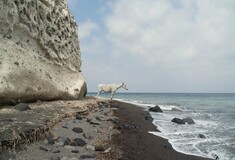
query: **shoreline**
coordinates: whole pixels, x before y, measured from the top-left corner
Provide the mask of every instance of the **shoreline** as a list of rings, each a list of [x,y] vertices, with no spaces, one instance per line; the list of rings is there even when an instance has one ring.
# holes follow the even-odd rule
[[[133,104],[119,101],[115,101],[115,103],[118,103],[119,109],[115,111],[115,116],[117,116],[120,121],[116,126],[120,131],[120,135],[115,135],[112,140],[123,152],[123,156],[125,157],[125,160],[138,159],[159,160],[157,159],[166,160],[189,160],[187,159],[194,160],[209,160],[211,159],[192,155],[188,155],[175,151],[167,140],[147,132],[152,131],[158,131],[156,126],[154,126],[152,122],[153,120],[149,113],[142,108]]]
[[[30,138],[30,140],[36,140],[28,142],[26,139],[21,139],[21,150],[14,148],[9,152],[1,152],[5,154],[0,154],[0,158],[7,159],[27,160],[28,159],[53,159],[62,160],[67,158],[75,160],[78,159],[90,159],[115,160],[119,159],[130,160],[134,159],[139,160],[145,159],[150,160],[184,160],[188,159],[195,160],[210,160],[206,158],[183,154],[175,151],[167,140],[152,134],[148,131],[157,131],[157,127],[152,124],[153,120],[149,113],[141,107],[134,104],[115,100],[111,101],[104,99],[95,99],[95,97],[86,97],[85,99],[76,101],[60,101],[33,103],[29,105],[31,110],[20,112],[10,109],[4,109],[0,110],[0,116],[6,116],[1,118],[0,122],[10,129],[14,131],[15,135],[10,134],[7,132],[1,132],[1,144],[8,139],[10,143],[14,137],[18,137],[17,134],[21,135],[21,132],[25,132],[24,127],[31,131],[39,126],[43,127],[48,126],[48,133],[37,133],[42,139]],[[21,130],[15,128],[17,124],[17,120],[21,120]],[[25,115],[24,119],[19,115]],[[13,117],[13,116],[18,116],[18,119]],[[12,117],[7,119],[4,117]],[[33,117],[41,117],[36,119]]]

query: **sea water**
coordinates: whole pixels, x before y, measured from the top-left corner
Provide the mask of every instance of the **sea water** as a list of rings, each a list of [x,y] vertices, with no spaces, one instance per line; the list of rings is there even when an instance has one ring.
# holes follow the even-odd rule
[[[143,107],[147,110],[150,107],[157,105],[164,111],[161,113],[155,113],[151,112],[151,116],[154,118],[153,123],[160,132],[149,132],[155,135],[167,139],[174,149],[179,152],[187,154],[200,156],[214,159],[217,157],[221,160],[235,160],[235,93],[116,93],[114,97],[116,99],[136,104]],[[182,125],[176,124],[170,121],[175,117],[182,118],[190,117],[194,120],[195,124],[190,124]],[[100,95],[104,97],[109,97],[110,95],[106,94]],[[94,96],[94,93],[88,94]]]

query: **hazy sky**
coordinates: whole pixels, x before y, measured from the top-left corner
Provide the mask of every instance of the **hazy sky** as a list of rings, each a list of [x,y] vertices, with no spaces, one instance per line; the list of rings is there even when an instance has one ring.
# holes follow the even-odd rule
[[[235,92],[235,0],[67,0],[70,9],[78,25],[79,37],[83,63],[82,70],[88,85],[89,92],[96,91],[97,85],[101,83],[116,83],[123,82],[127,83],[130,92]]]

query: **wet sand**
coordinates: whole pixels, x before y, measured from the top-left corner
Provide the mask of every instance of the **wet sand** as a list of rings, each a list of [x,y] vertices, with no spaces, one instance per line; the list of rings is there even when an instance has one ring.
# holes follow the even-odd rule
[[[141,108],[131,104],[120,102],[115,102],[119,109],[115,111],[115,115],[119,120],[115,128],[119,129],[120,134],[113,136],[113,142],[122,152],[122,159],[129,160],[206,160],[206,158],[182,154],[175,151],[167,140],[156,136],[152,134],[148,133],[148,131],[157,131],[156,127],[152,123],[152,119],[147,112],[146,112]]]

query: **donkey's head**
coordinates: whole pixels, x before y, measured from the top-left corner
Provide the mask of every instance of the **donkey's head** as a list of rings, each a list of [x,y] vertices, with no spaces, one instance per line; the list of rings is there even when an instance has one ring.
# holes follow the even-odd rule
[[[122,82],[122,88],[126,89],[127,91],[128,89],[126,84]]]

